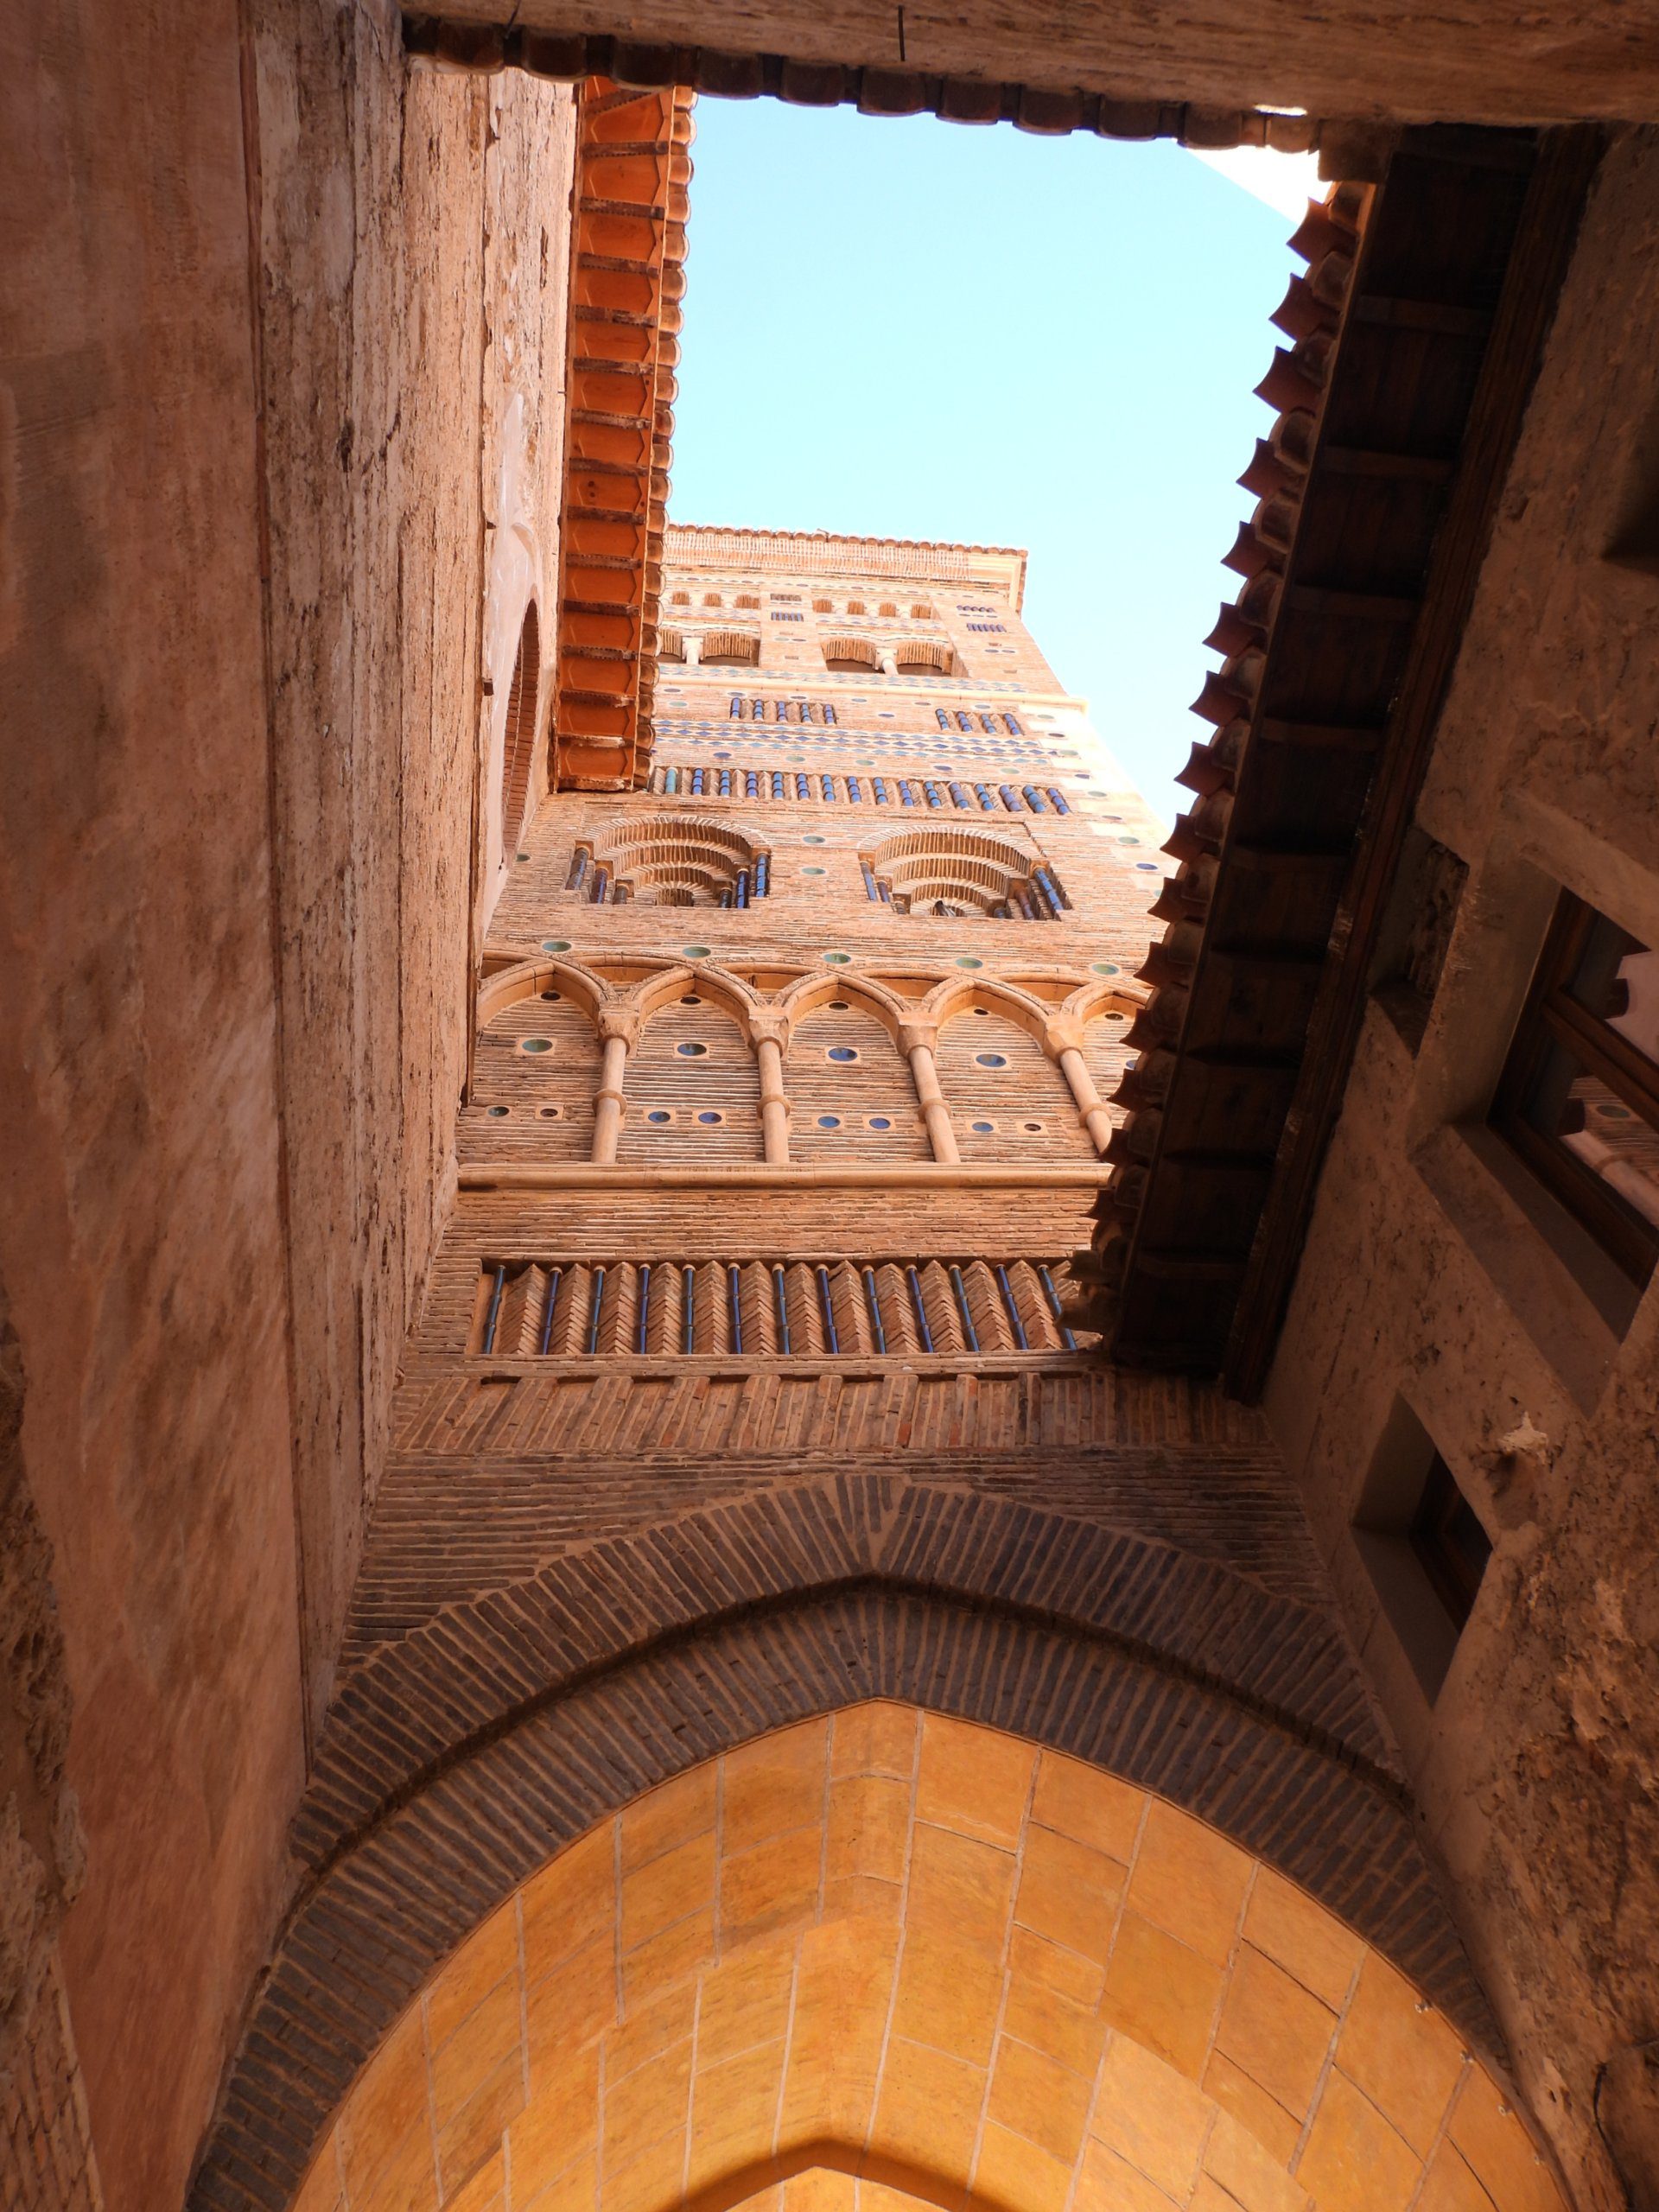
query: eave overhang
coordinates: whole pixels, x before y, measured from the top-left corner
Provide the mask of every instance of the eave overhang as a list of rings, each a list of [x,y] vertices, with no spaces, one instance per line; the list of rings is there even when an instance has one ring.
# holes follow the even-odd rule
[[[555,692],[550,747],[553,788],[620,791],[641,786],[649,774],[658,614],[680,323],[694,95],[683,89],[634,90],[594,77],[580,87],[573,210]]]
[[[1379,186],[1340,185],[1310,211],[1292,244],[1306,265],[1274,320],[1290,339],[1258,389],[1278,415],[1242,480],[1260,502],[1226,559],[1244,581],[1208,642],[1226,657],[1193,709],[1211,728],[1179,779],[1198,797],[1165,848],[1180,864],[1153,912],[1167,927],[1141,972],[1154,993],[1129,1035],[1139,1056],[1116,1096],[1128,1116],[1114,1137],[1089,1269],[1088,1315],[1119,1362],[1222,1374],[1234,1394],[1254,1399],[1265,1380],[1356,1045],[1382,912],[1425,770],[1491,529],[1602,141],[1595,129],[1498,132],[1436,126],[1404,132]]]

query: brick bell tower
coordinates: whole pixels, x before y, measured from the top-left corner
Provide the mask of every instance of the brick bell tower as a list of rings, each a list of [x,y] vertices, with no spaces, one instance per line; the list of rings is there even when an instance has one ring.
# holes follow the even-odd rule
[[[731,1400],[762,1427],[797,1421],[802,1393],[826,1417],[849,1386],[888,1422],[992,1376],[1038,1420],[1045,1374],[1084,1367],[1061,1312],[1067,1255],[1084,1242],[1140,987],[1132,979],[1160,879],[1160,830],[1051,671],[1020,619],[1025,556],[1001,549],[702,528],[671,528],[665,552],[654,763],[634,795],[554,793],[523,836],[488,936],[473,1080],[460,1127],[461,1198],[418,1349],[457,1380],[484,1362],[556,1423],[605,1375],[607,1420],[637,1421],[639,1386],[687,1452],[727,1448]]]

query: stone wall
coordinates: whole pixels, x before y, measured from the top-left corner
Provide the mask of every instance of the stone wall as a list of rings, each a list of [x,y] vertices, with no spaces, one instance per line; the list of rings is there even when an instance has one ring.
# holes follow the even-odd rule
[[[454,1108],[466,1081],[473,949],[501,875],[488,829],[519,627],[530,598],[550,604],[556,570],[573,98],[565,87],[405,72],[393,11],[346,7],[327,12],[274,0],[257,38],[264,307],[261,325],[270,511],[270,760],[280,977],[282,1160],[296,1311],[292,1365],[308,1718],[321,1718],[378,1464],[397,1357],[449,1199]]]
[[[59,1787],[79,1796],[87,1851],[84,1886],[62,1920],[59,1966],[105,2201],[117,2212],[178,2203],[287,1882],[282,1842],[329,1681],[403,1340],[449,1195],[453,1109],[465,1078],[472,917],[485,901],[479,761],[494,747],[522,607],[553,554],[541,493],[558,464],[569,91],[410,74],[391,8],[184,5],[161,21],[85,3],[16,31],[0,100],[0,192],[10,213],[0,390],[0,957],[1,1274],[17,1337],[22,1495],[38,1529],[30,1605],[59,1622],[73,1718]],[[82,2093],[67,2042],[41,2078],[15,2077],[0,2196],[57,2204],[92,2183],[72,2125]],[[19,1939],[30,1990],[52,1914],[42,1910]],[[56,2146],[45,2180],[18,2165],[43,2126]],[[497,559],[504,517],[524,560]]]
[[[66,1773],[86,1822],[86,1879],[61,1929],[61,1968],[109,2203],[129,2212],[175,2200],[215,2086],[223,2046],[276,1913],[281,1826],[302,1780],[276,1096],[247,216],[236,12],[215,0],[120,22],[94,1],[35,22],[0,94],[0,194],[9,209],[8,316],[0,373],[0,968],[6,1005],[0,1027],[0,1265],[22,1359],[23,1475],[47,1544],[73,1704]]]
[[[1563,885],[1659,944],[1659,880],[1652,829],[1659,806],[1659,577],[1650,562],[1659,475],[1652,369],[1659,328],[1659,145],[1634,133],[1613,147],[1595,191],[1510,481],[1419,810],[1420,828],[1470,870],[1425,1036],[1391,1016],[1387,992],[1370,1006],[1267,1403],[1407,1758],[1428,1829],[1452,1870],[1463,1924],[1532,2098],[1587,2202],[1654,2202],[1659,2120],[1644,2044],[1659,2025],[1659,1829],[1655,1826],[1653,1655],[1658,1636],[1652,1509],[1659,1294],[1650,1287],[1625,1326],[1611,1326],[1481,1124],[1559,887]],[[1364,1567],[1351,1524],[1400,1401],[1440,1451],[1496,1546],[1474,1611],[1437,1698],[1429,1701]]]

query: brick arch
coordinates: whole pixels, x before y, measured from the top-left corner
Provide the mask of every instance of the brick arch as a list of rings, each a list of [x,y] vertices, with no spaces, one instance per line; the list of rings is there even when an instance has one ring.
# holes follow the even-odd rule
[[[675,814],[627,821],[598,833],[588,846],[594,865],[608,870],[618,888],[642,900],[671,905],[720,904],[724,895],[759,896],[755,866],[766,851],[732,823],[710,816]],[[747,888],[737,893],[741,876]]]
[[[900,1023],[914,1017],[915,1002],[903,998],[878,982],[844,972],[804,976],[780,994],[774,1003],[795,1023],[836,999],[845,998],[880,1021],[897,1045]]]
[[[1100,1638],[1385,1780],[1390,1762],[1351,1651],[1328,1618],[1296,1596],[1272,1593],[1251,1575],[1163,1541],[988,1493],[963,1493],[899,1475],[835,1471],[734,1503],[687,1512],[639,1538],[619,1536],[509,1575],[491,1569],[493,1552],[454,1542],[443,1554],[443,1576],[387,1610],[388,1589],[372,1599],[377,1637],[337,1697],[295,1842],[302,1858],[321,1866],[455,1757],[460,1747],[493,1737],[570,1684],[625,1662],[659,1637],[681,1638],[761,1606],[857,1586],[931,1595],[1056,1624],[1071,1638]],[[448,1681],[459,1650],[467,1654],[464,1681]]]
[[[988,913],[1014,898],[1028,882],[1036,856],[1018,842],[971,829],[942,825],[894,832],[868,849],[860,857],[897,897],[925,906],[936,898],[946,898]]]
[[[547,1004],[538,991],[517,994],[477,1028],[471,1084],[456,1128],[462,1159],[472,1157],[485,1135],[493,1148],[504,1140],[550,1159],[585,1160],[591,1150],[594,1096],[601,1080],[601,1049],[590,1010],[572,995]],[[505,1108],[505,1118],[491,1111]],[[556,982],[541,988],[561,989]]]
[[[761,1157],[759,1073],[742,1010],[694,973],[686,988],[703,1002],[694,1008],[679,1004],[680,992],[661,992],[644,1019],[626,1063],[623,1084],[626,1102],[618,1149],[619,1161],[638,1165],[752,1160]],[[702,1045],[705,1053],[693,1058],[682,1053],[681,1046]],[[649,1120],[652,1112],[667,1112],[674,1119],[661,1124]],[[698,1116],[716,1112],[722,1120],[705,1125]]]
[[[893,1018],[861,1003],[857,994],[830,992],[830,997],[845,996],[848,1011],[832,1012],[824,997],[794,1016],[784,1058],[784,1080],[791,1107],[791,1149],[794,1160],[931,1160],[932,1154],[925,1122],[918,1103],[909,1063],[896,1040]],[[851,1063],[837,1064],[827,1058],[830,1047],[850,1046],[859,1056]],[[869,1128],[872,1116],[889,1122],[885,1131]],[[819,1118],[832,1116],[839,1126],[825,1129]]]
[[[760,658],[760,641],[757,633],[734,629],[715,629],[703,632],[700,641],[702,664],[758,667]],[[717,607],[719,601],[717,594],[713,602]]]
[[[592,1014],[612,996],[608,987],[599,975],[576,963],[543,957],[504,969],[485,979],[478,995],[476,1026],[482,1030],[514,1002],[549,988],[557,988]]]
[[[1058,1011],[1076,1020],[1090,1020],[1109,1010],[1122,1010],[1132,1020],[1145,1004],[1150,992],[1125,974],[1115,979],[1091,978],[1070,994],[1062,1002]]]
[[[848,662],[872,673],[880,673],[881,669],[881,653],[876,644],[869,639],[857,636],[825,635],[821,641],[825,666],[833,667],[836,663]],[[848,613],[855,612],[850,605]]]
[[[1044,1036],[1033,1037],[1027,1024],[1012,1018],[986,995],[983,1018],[962,1005],[940,1022],[935,1056],[939,1083],[949,1107],[962,1157],[966,1161],[1017,1157],[1094,1159],[1094,1141],[1082,1123],[1067,1081]],[[981,1053],[999,1058],[1004,1065],[994,1068],[979,1065]]]
[[[895,645],[893,658],[900,674],[937,674],[948,676],[955,672],[957,665],[954,651],[947,640],[904,640]]]
[[[1003,1729],[1168,1798],[1319,1897],[1489,2046],[1494,2035],[1344,1644],[1323,1616],[1227,1570],[1146,1541],[1007,1500],[957,1495],[899,1478],[842,1475],[685,1516],[648,1535],[603,1542],[408,1627],[352,1673],[338,1698],[294,1843],[307,1872],[233,2073],[200,2207],[245,2207],[230,2175],[256,2153],[291,2189],[357,2069],[439,1962],[553,1853],[658,1783],[779,1727],[879,1697]],[[304,2062],[273,2088],[276,2055],[303,2046]]]
[[[904,2201],[995,2212],[1043,2212],[1057,2202],[1185,2206],[1203,2174],[1244,2212],[1403,2203],[1425,2187],[1437,2203],[1489,2197],[1497,2212],[1558,2212],[1559,2196],[1497,2075],[1375,1947],[1294,1884],[1166,1798],[1009,1731],[888,1699],[855,1701],[685,1764],[674,1777],[609,1808],[534,1864],[435,1961],[304,2133],[271,2043],[257,2193],[230,2149],[235,2091],[198,2183],[197,2206],[281,2205],[310,2165],[305,2212],[407,2212],[459,2201],[483,2203],[510,2163],[515,2202],[596,2204],[605,2212],[904,2212]],[[315,2009],[296,2074],[315,2082],[318,2028],[350,1993]]]
[[[705,997],[737,1021],[747,1040],[750,1034],[750,1016],[759,1004],[757,995],[739,978],[711,965],[677,963],[664,967],[633,988],[629,999],[646,1018],[689,993]]]
[[[983,974],[948,976],[929,991],[919,1009],[941,1030],[977,1001],[989,1005],[996,1014],[1015,1023],[1046,1051],[1049,1028],[1055,1009],[1007,981]]]
[[[525,607],[513,666],[505,715],[499,806],[503,865],[510,864],[524,825],[537,729],[541,665],[539,618],[533,597]]]

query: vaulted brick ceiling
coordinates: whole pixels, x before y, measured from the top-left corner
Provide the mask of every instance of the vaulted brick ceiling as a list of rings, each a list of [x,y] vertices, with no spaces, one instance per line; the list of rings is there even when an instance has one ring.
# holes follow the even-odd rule
[[[1498,2085],[1446,2018],[1357,1935],[1297,1887],[1163,1799],[1009,1735],[879,1701],[779,1731],[692,1768],[599,1823],[515,1891],[455,1952],[375,2051],[319,2150],[297,2212],[378,2212],[435,2203],[457,2212],[640,2212],[742,2204],[760,2212],[902,2212],[908,2202],[1027,2212],[1307,2212],[1408,2203],[1554,2212],[1560,2201]]]

